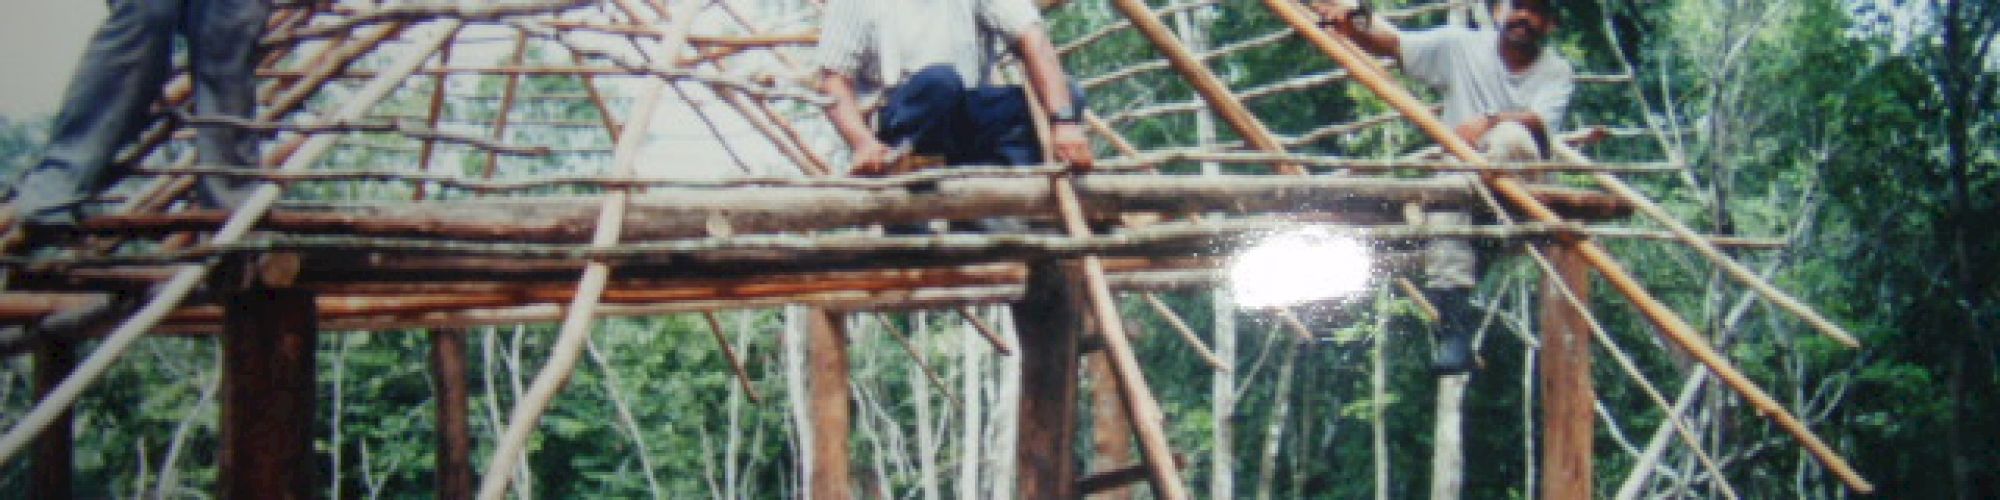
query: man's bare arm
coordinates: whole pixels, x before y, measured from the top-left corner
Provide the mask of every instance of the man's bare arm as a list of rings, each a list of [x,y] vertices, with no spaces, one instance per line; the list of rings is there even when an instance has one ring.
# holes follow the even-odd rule
[[[827,117],[852,150],[853,173],[861,175],[879,174],[883,171],[889,156],[888,148],[876,139],[862,113],[852,78],[845,74],[833,71],[822,71],[820,81],[820,90],[832,98],[832,102],[825,110]]]
[[[1353,8],[1337,0],[1315,0],[1308,7],[1319,16],[1322,26],[1330,26],[1332,31],[1353,41],[1365,51],[1380,57],[1401,57],[1400,36],[1394,28],[1369,16],[1356,16]]]
[[[1074,110],[1076,96],[1071,95],[1066,73],[1063,69],[1058,54],[1043,28],[1037,27],[1024,31],[1016,40],[1016,48],[1027,72],[1029,81],[1040,98],[1045,112]],[[1087,137],[1080,123],[1072,122],[1051,122],[1049,143],[1057,160],[1069,164],[1075,169],[1088,170],[1094,161]]]

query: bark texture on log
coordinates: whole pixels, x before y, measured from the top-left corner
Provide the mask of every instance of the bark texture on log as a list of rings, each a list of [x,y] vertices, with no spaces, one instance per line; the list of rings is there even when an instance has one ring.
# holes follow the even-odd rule
[[[727,225],[737,234],[818,230],[879,224],[1005,216],[1046,217],[1053,199],[1046,180],[1037,177],[940,180],[932,190],[781,187],[656,189],[633,199],[624,220],[625,241],[704,236],[716,225]],[[1392,179],[1341,177],[1239,176],[1222,179],[1203,177],[1095,175],[1077,180],[1079,198],[1088,217],[1109,220],[1124,212],[1194,213],[1220,211],[1237,213],[1335,211],[1362,221],[1386,221],[1403,202],[1472,206],[1480,202],[1456,179]],[[260,223],[260,229],[300,233],[435,237],[480,240],[588,242],[597,212],[594,198],[537,197],[361,205],[295,205],[273,212]],[[82,225],[87,232],[134,234],[211,229],[227,217],[219,211],[192,211],[172,214],[96,217]],[[1602,192],[1538,186],[1533,193],[1566,216],[1587,220],[1622,216],[1630,209]]]
[[[226,321],[223,342],[223,361],[219,497],[227,499],[307,499],[316,497],[314,452],[312,445],[316,385],[314,356],[317,336],[313,298],[309,292],[297,290],[256,290],[232,293],[225,299]]]
[[[1028,292],[1013,308],[1022,354],[1021,382],[1024,392],[1019,403],[1017,461],[1019,498],[1078,498],[1075,445],[1079,376],[1080,338],[1086,326],[1086,307],[1079,272],[1053,261],[1041,261],[1031,265]]]
[[[847,332],[841,316],[821,310],[811,310],[806,314],[808,322],[808,346],[807,351],[811,418],[814,424],[812,440],[814,462],[807,487],[811,500],[846,500],[851,498],[849,440],[852,416],[849,376],[849,366]]]
[[[1595,417],[1593,410],[1595,399],[1591,378],[1590,333],[1585,318],[1568,303],[1550,283],[1544,282],[1541,293],[1541,358],[1544,430],[1543,463],[1545,463],[1542,498],[1558,500],[1593,498],[1593,464],[1592,459]],[[1589,301],[1589,266],[1578,253],[1565,246],[1550,246],[1545,250],[1562,276],[1547,276],[1545,280],[1561,279],[1582,301]]]

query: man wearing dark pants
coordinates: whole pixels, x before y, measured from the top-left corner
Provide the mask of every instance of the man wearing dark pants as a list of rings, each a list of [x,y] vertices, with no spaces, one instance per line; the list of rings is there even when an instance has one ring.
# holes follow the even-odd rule
[[[820,69],[820,88],[833,98],[826,115],[851,148],[853,175],[884,175],[932,165],[1019,165],[1041,163],[1042,153],[1026,91],[1019,87],[995,85],[999,46],[1010,48],[1018,55],[1050,125],[1050,142],[1056,160],[1086,170],[1093,159],[1080,122],[1081,93],[1069,83],[1034,5],[1027,0],[833,0],[828,3],[815,62]],[[886,98],[872,130],[863,114],[860,97],[879,92]]]
[[[68,87],[42,160],[21,179],[12,204],[15,215],[32,224],[74,224],[80,217],[82,203],[99,190],[115,182],[124,172],[111,172],[114,155],[148,125],[150,110],[172,72],[171,56],[176,32],[185,38],[194,82],[194,115],[250,118],[254,113],[256,47],[270,9],[267,0],[110,0],[108,17],[98,29]],[[198,130],[196,142],[200,164],[246,167],[257,165],[256,135],[233,129],[209,127]],[[207,179],[196,192],[209,206],[233,206],[243,195],[223,179]]]
[[[82,217],[83,204],[96,192],[110,185],[126,172],[112,172],[114,156],[141,132],[172,71],[172,53],[176,33],[185,38],[193,80],[194,115],[251,118],[255,108],[254,66],[257,58],[257,45],[270,10],[268,0],[110,0],[108,17],[96,31],[68,87],[41,161],[21,178],[10,205],[13,221],[34,225],[74,226]],[[208,127],[197,131],[195,151],[201,164],[253,168],[257,163],[257,135],[235,129]],[[44,334],[62,334],[84,329],[138,306],[138,295],[122,295],[59,311],[42,320],[37,328]],[[211,207],[234,207],[247,195],[247,190],[225,179],[206,178],[195,189],[200,202]]]
[[[1567,61],[1545,42],[1559,20],[1559,12],[1546,0],[1492,0],[1493,17],[1501,29],[1469,30],[1453,26],[1407,33],[1357,12],[1354,0],[1317,0],[1311,7],[1321,18],[1320,25],[1347,37],[1374,55],[1398,58],[1405,73],[1438,90],[1443,100],[1442,118],[1464,140],[1481,148],[1488,159],[1498,162],[1546,159],[1553,132],[1559,130],[1573,89],[1573,70]],[[1424,250],[1425,292],[1439,308],[1439,343],[1432,367],[1440,374],[1462,374],[1475,368],[1470,339],[1479,317],[1468,302],[1479,277],[1482,260],[1467,240],[1439,239],[1428,242]],[[1471,216],[1460,209],[1426,213],[1421,224],[1462,225],[1471,223]]]

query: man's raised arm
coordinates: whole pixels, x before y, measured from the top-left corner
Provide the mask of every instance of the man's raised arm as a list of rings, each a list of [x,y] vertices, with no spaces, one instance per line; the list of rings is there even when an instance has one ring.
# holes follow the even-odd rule
[[[1380,57],[1400,57],[1400,35],[1394,27],[1382,22],[1378,22],[1364,11],[1357,8],[1353,0],[1313,0],[1309,7],[1319,18],[1319,25],[1356,42],[1362,49]]]

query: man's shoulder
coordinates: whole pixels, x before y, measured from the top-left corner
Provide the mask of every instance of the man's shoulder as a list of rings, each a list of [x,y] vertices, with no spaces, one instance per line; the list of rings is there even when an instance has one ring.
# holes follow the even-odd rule
[[[1574,68],[1570,60],[1554,47],[1546,47],[1538,58],[1533,68],[1534,72],[1545,76],[1566,79],[1573,78]]]

